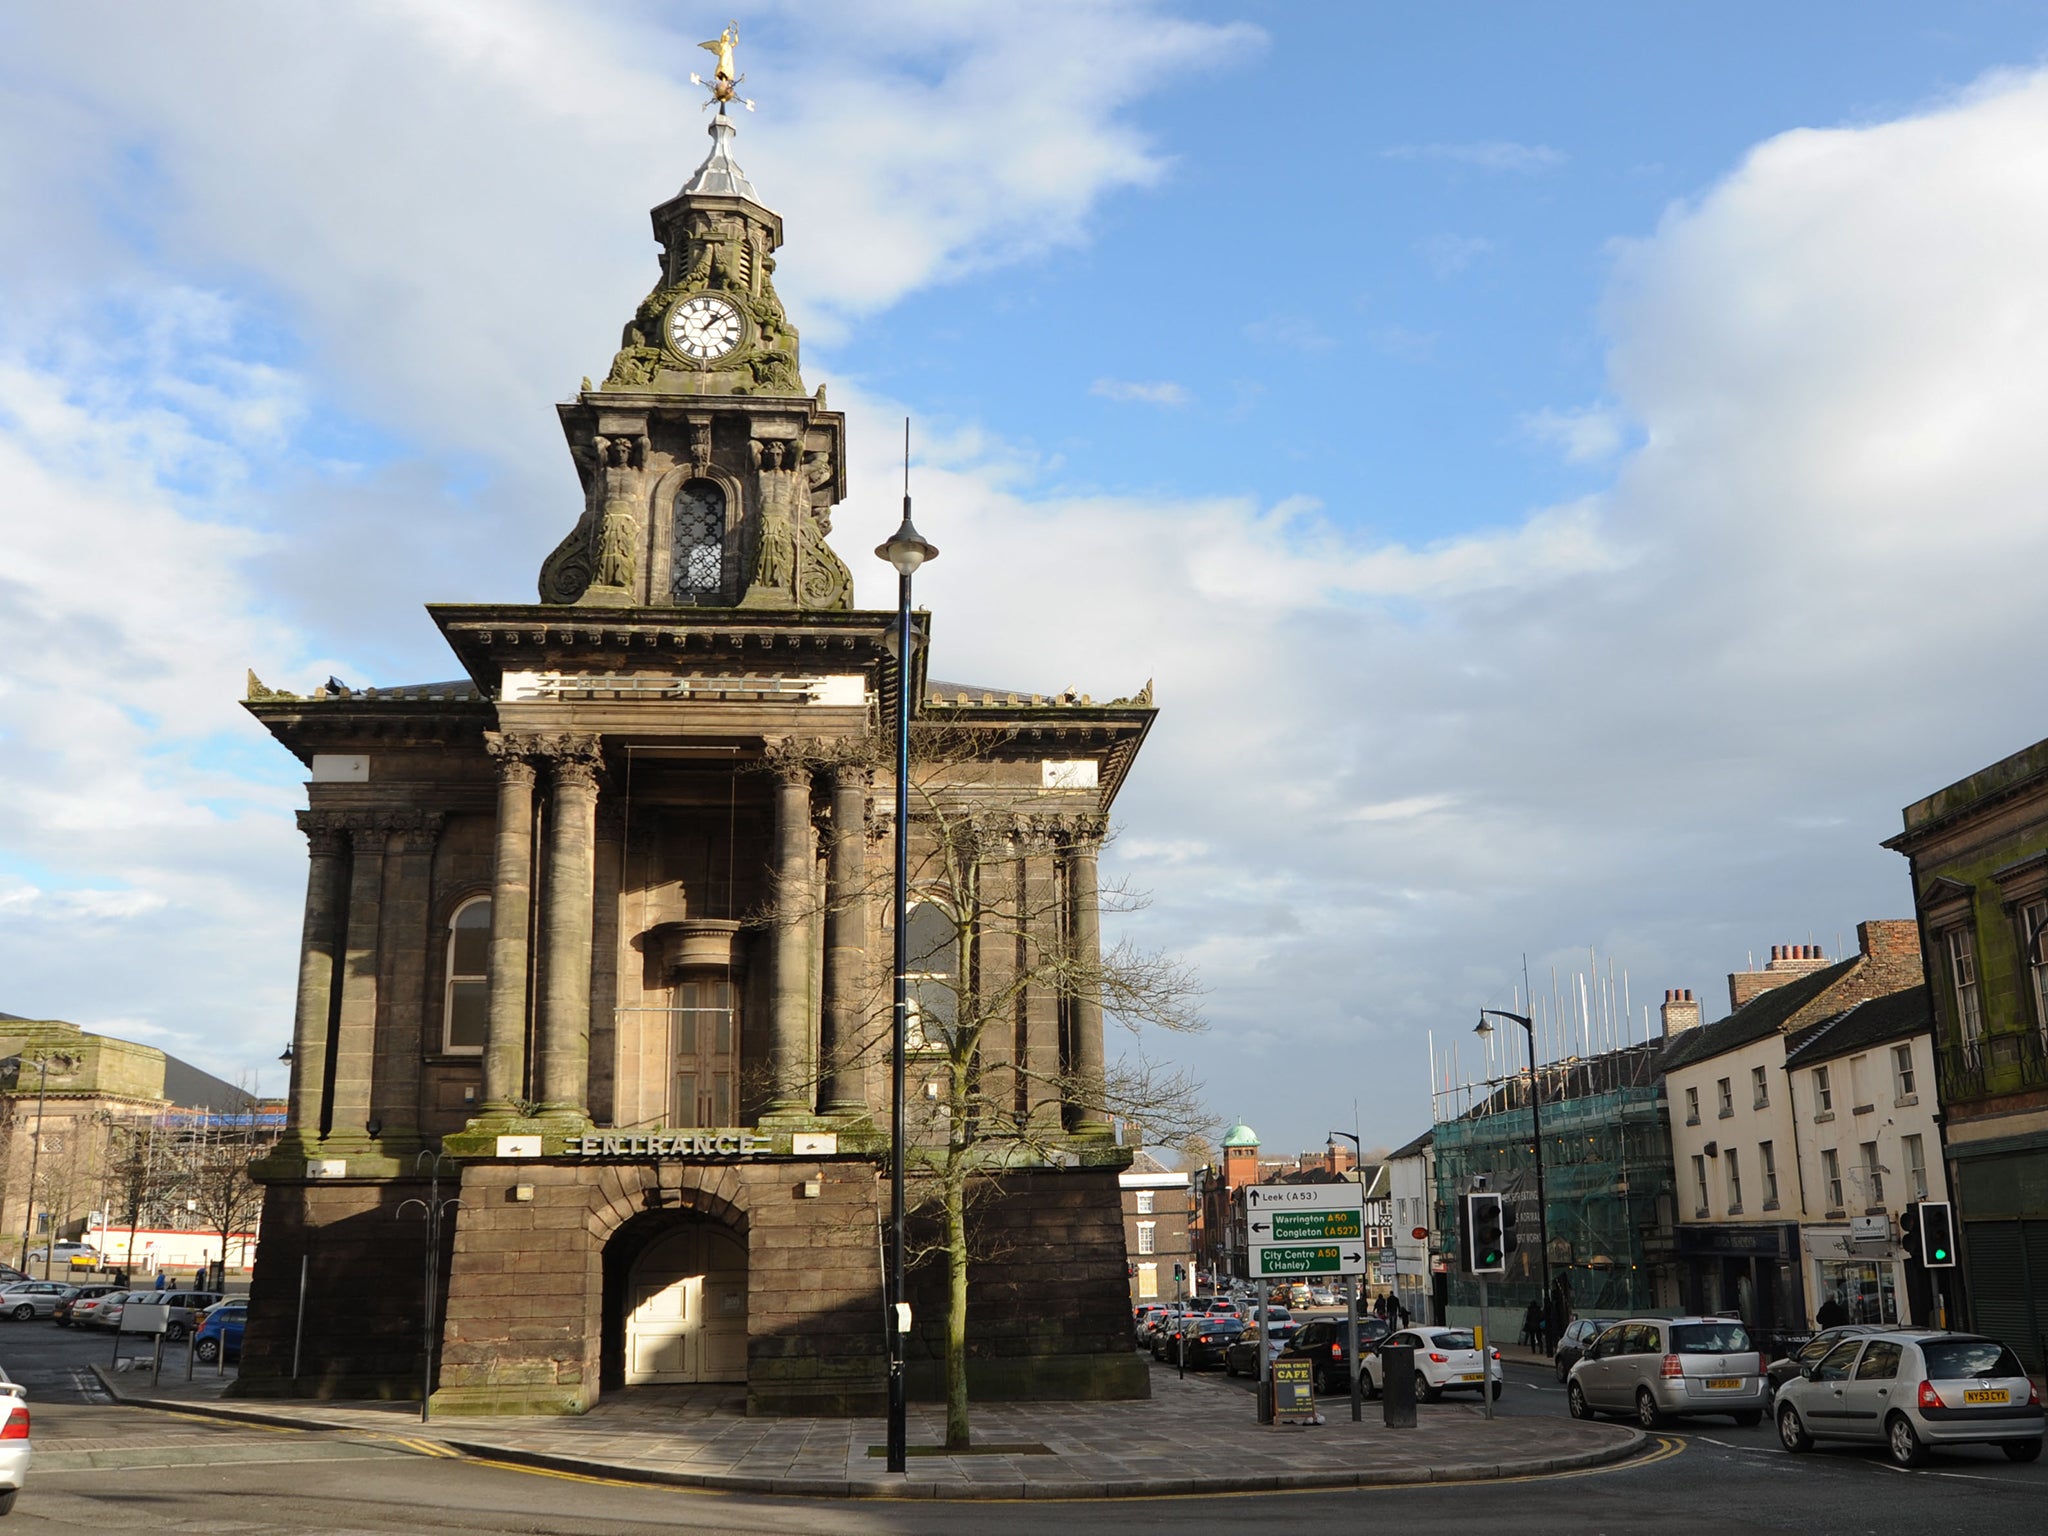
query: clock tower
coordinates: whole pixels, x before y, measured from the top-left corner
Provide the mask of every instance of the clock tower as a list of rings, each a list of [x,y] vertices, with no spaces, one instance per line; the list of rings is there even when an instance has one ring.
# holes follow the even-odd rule
[[[782,243],[782,220],[761,202],[731,152],[736,130],[722,100],[709,128],[712,150],[679,192],[650,213],[661,252],[659,278],[627,323],[606,379],[558,409],[584,492],[583,513],[540,569],[539,594],[543,604],[577,607],[851,609],[851,573],[826,542],[833,507],[844,495],[843,416],[825,409],[824,390],[806,393],[799,371],[798,336],[774,290],[775,252]]]

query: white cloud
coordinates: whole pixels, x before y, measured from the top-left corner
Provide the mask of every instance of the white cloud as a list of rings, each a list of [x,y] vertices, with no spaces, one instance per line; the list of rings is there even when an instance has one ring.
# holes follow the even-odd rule
[[[1560,410],[1547,408],[1521,416],[1518,426],[1523,435],[1536,442],[1557,449],[1568,464],[1592,464],[1610,459],[1622,448],[1625,429],[1620,417],[1609,407],[1595,405],[1578,409]]]
[[[1442,233],[1418,242],[1416,248],[1438,278],[1446,278],[1466,270],[1473,262],[1493,249],[1493,242],[1483,237],[1471,237]]]
[[[1545,145],[1526,145],[1510,141],[1480,141],[1463,143],[1440,143],[1394,146],[1381,151],[1381,157],[1391,159],[1451,162],[1490,171],[1526,173],[1552,170],[1564,164],[1567,158],[1562,152]]]
[[[1187,405],[1193,397],[1184,385],[1170,381],[1139,382],[1100,378],[1091,387],[1090,394],[1119,402],[1141,403],[1175,407]]]

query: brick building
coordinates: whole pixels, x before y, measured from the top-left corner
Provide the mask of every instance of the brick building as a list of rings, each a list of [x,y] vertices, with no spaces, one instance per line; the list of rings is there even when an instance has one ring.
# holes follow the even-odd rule
[[[1189,1173],[1168,1168],[1144,1152],[1137,1153],[1130,1168],[1119,1176],[1123,1208],[1125,1245],[1132,1303],[1177,1299],[1192,1293],[1193,1262],[1191,1180]]]
[[[1947,1169],[1959,1220],[1958,1244],[1962,1285],[1950,1293],[1971,1326],[2006,1340],[2036,1374],[2048,1366],[2048,1064],[2048,741],[2038,742],[1904,808],[1904,831],[1884,844],[1908,858],[1934,1017],[1938,1085],[1945,1123]]]
[[[248,710],[311,771],[302,826],[310,846],[287,1134],[259,1171],[269,1187],[241,1391],[406,1395],[420,1374],[422,1222],[401,1218],[405,1201],[451,1197],[436,1409],[457,1412],[573,1412],[642,1383],[732,1382],[754,1412],[880,1412],[885,1382],[876,1232],[887,1208],[895,613],[855,610],[849,570],[826,540],[845,487],[844,419],[800,381],[797,339],[770,281],[784,230],[732,158],[733,125],[720,109],[709,155],[677,195],[652,211],[662,276],[628,322],[608,376],[557,408],[583,492],[571,529],[539,568],[539,602],[431,607],[463,675],[455,682],[284,695],[251,680]],[[998,1176],[974,1204],[977,1238],[1001,1258],[971,1268],[969,1388],[975,1397],[1144,1395],[1147,1377],[1129,1352],[1118,1175],[1127,1162],[1105,1112],[1096,860],[1107,812],[1153,719],[1149,689],[1109,702],[962,688],[926,676],[930,620],[920,614],[912,671],[918,745],[910,832],[914,867],[951,870],[957,886],[920,887],[909,923],[913,995],[910,1090],[928,1146],[945,1144],[944,1112],[963,1102]],[[946,1310],[941,1268],[912,1274],[911,1392],[934,1393]],[[963,1067],[970,1100],[948,1098],[950,1043],[966,1008],[999,997],[1011,1014]],[[287,1379],[301,1255],[312,1258],[303,1379]]]

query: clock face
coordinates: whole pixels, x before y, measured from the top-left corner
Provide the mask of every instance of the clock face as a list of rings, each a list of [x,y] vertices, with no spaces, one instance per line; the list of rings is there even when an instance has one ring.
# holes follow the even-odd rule
[[[669,312],[668,325],[670,345],[682,356],[698,361],[714,359],[732,352],[741,340],[741,323],[738,309],[729,301],[713,294],[700,294],[680,302]]]

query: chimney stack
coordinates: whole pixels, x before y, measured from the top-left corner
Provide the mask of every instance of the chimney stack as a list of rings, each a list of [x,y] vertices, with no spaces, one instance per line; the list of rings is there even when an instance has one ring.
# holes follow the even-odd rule
[[[1729,973],[1730,1010],[1738,1009],[1764,992],[1831,964],[1817,944],[1773,944],[1770,949],[1770,957],[1763,971]]]
[[[1666,989],[1661,1011],[1663,1036],[1667,1039],[1684,1030],[1695,1027],[1700,1023],[1701,1011],[1691,988]]]

